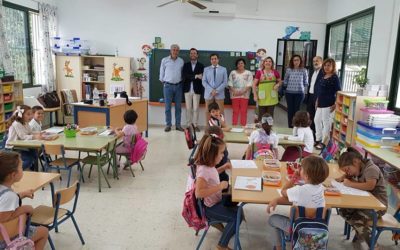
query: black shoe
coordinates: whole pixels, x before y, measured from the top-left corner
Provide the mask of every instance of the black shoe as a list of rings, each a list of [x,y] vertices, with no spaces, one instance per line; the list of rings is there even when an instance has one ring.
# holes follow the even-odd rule
[[[179,131],[183,132],[185,130],[180,126],[178,126],[177,125],[176,130]]]
[[[164,131],[166,132],[170,132],[171,131],[171,127],[170,126],[166,126],[168,127],[165,127]]]
[[[199,126],[198,128],[196,125],[195,130],[196,132],[200,132]]]

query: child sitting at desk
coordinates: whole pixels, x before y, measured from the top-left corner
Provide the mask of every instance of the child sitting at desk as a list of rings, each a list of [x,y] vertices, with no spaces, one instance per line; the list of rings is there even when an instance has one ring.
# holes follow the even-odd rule
[[[292,202],[294,206],[301,206],[307,208],[314,208],[325,207],[324,188],[322,184],[329,175],[329,168],[326,162],[323,158],[315,156],[308,156],[302,160],[300,173],[300,177],[304,180],[305,184],[301,186],[299,185],[296,187],[293,180],[287,181],[281,191],[282,196],[273,200],[268,204],[267,211],[268,214],[275,210],[276,206],[279,204],[287,204],[288,202]],[[278,250],[282,249],[280,230],[282,230],[287,234],[290,232],[291,226],[289,217],[278,214],[272,214],[269,219],[269,223],[273,228],[275,249]]]
[[[384,177],[378,166],[376,166],[370,159],[364,159],[360,153],[356,149],[349,147],[346,152],[341,154],[338,161],[339,169],[346,173],[341,177],[335,180],[342,182],[346,186],[371,192],[379,201],[387,207],[388,205],[388,199],[385,186],[386,184]],[[340,209],[339,214],[356,230],[356,239],[365,240],[368,244],[370,243],[371,231],[368,225],[372,220],[372,215],[370,210],[354,209]],[[382,216],[386,213],[385,209],[384,211],[378,211],[378,217]]]
[[[17,108],[12,116],[7,120],[8,134],[8,138],[6,142],[6,148],[10,149],[14,148],[10,145],[8,143],[12,141],[23,140],[42,139],[42,135],[40,133],[36,134],[33,134],[29,123],[32,119],[33,116],[31,107],[24,105],[20,105],[22,106],[17,106]],[[28,149],[26,150],[21,150],[20,152],[23,163],[23,169],[33,169],[34,163],[37,159],[37,154],[36,150],[32,149]]]
[[[119,154],[128,154],[131,152],[132,146],[132,136],[133,136],[139,132],[135,123],[138,117],[137,113],[133,110],[129,110],[124,113],[124,118],[123,116],[125,123],[126,123],[122,129],[118,127],[115,131],[115,132],[118,138],[124,137],[123,138],[123,143],[116,148],[116,153]],[[124,163],[119,163],[120,169],[122,169],[125,165]]]
[[[216,102],[213,102],[208,105],[208,110],[210,114],[210,118],[208,122],[209,126],[217,126],[221,128],[222,128],[223,131],[228,131],[231,129],[226,125],[225,120],[223,114],[221,114],[219,106]]]
[[[32,206],[28,205],[20,205],[20,200],[26,197],[33,198],[33,190],[28,190],[17,194],[12,189],[12,185],[22,179],[23,175],[22,166],[22,162],[18,153],[9,151],[1,151],[0,154],[0,224],[15,219],[21,215],[32,214],[33,210]],[[28,236],[35,244],[35,249],[40,250],[44,249],[48,236],[48,229],[42,226],[36,227],[30,225]],[[5,249],[7,246],[5,241],[0,241],[0,249]]]
[[[29,124],[31,128],[32,132],[41,132],[42,130],[42,123],[44,116],[44,111],[43,107],[39,106],[33,106],[32,108],[33,118],[29,123]]]
[[[304,111],[297,111],[293,119],[293,136],[285,136],[284,139],[287,140],[303,142],[305,146],[303,147],[301,159],[313,153],[314,140],[313,133],[310,127],[311,121],[308,112]],[[284,153],[280,161],[289,161],[293,162],[298,158],[300,158],[299,153],[297,147],[291,146],[286,148]]]
[[[258,152],[253,152],[253,148],[256,147],[260,150],[272,150],[274,158],[278,159],[278,138],[276,134],[272,130],[273,123],[273,119],[271,115],[265,112],[261,119],[261,128],[253,131],[250,136],[249,140],[249,144],[246,153],[246,159],[254,159],[257,153]]]

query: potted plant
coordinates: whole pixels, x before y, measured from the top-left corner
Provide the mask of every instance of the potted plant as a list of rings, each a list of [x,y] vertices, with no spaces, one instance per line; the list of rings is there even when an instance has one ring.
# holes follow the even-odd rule
[[[75,124],[67,124],[65,128],[64,129],[64,133],[66,138],[72,138],[76,137],[77,129],[78,131],[78,126]]]
[[[369,79],[367,77],[367,69],[365,68],[361,68],[361,69],[356,76],[355,75],[354,82],[358,85],[357,94],[358,95],[363,95],[363,91],[368,83]]]

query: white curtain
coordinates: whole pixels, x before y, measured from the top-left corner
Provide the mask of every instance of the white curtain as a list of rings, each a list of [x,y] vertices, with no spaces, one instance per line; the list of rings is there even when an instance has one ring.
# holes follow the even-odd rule
[[[8,48],[8,46],[5,35],[4,25],[3,24],[4,22],[3,17],[4,19],[3,6],[3,2],[4,1],[0,0],[0,68],[4,69],[6,73],[9,73],[14,72],[11,59]]]
[[[42,92],[48,92],[52,91],[56,89],[55,84],[55,67],[54,69],[55,62],[55,58],[52,52],[51,47],[51,39],[57,35],[57,17],[56,13],[57,11],[56,7],[49,5],[50,4],[39,3],[39,28],[41,45],[39,51],[40,58],[42,67],[42,72],[38,72],[43,76],[42,88]]]

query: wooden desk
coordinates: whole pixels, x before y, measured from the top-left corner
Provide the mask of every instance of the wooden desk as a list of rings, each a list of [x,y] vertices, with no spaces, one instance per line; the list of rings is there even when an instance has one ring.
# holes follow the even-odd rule
[[[364,146],[363,149],[365,152],[365,156],[366,158],[368,154],[370,154],[380,159],[390,165],[397,168],[398,169],[400,169],[400,154],[391,150],[392,149],[374,148]]]
[[[36,140],[14,141],[9,142],[8,144],[19,148],[32,148],[39,149],[42,144],[62,144],[66,150],[74,150],[78,151],[91,152],[96,154],[98,166],[100,163],[101,154],[102,150],[106,148],[109,143],[115,140],[115,136],[84,135],[77,134],[76,138],[67,138],[62,134],[60,134],[60,137],[55,140],[51,141]],[[101,192],[101,174],[98,172],[99,192]],[[112,164],[115,176],[118,178],[117,171],[115,164]],[[104,175],[107,185],[111,188],[106,175]]]
[[[237,176],[255,176],[261,177],[263,169],[263,161],[256,161],[258,168],[256,169],[241,169],[233,168],[232,171],[232,201],[237,202],[241,202],[238,212],[237,225],[235,239],[235,249],[237,249],[239,238],[239,233],[240,221],[243,206],[248,203],[263,204],[267,204],[276,198],[281,197],[277,190],[277,189],[281,189],[286,182],[286,162],[282,162],[281,165],[282,185],[279,187],[263,186],[263,190],[261,192],[255,191],[237,190],[233,189]],[[373,232],[375,231],[377,218],[375,211],[384,210],[387,208],[381,202],[372,195],[368,196],[342,195],[338,196],[325,196],[325,202],[327,207],[336,208],[344,208],[367,209],[374,211],[374,215]],[[330,170],[329,176],[325,182],[329,184],[332,179],[341,176],[342,173],[339,170],[337,165],[329,164]]]
[[[224,132],[224,141],[228,143],[248,144],[249,143],[248,134],[247,136],[245,132],[240,133],[236,132]],[[292,135],[292,128],[287,128],[275,127],[274,126],[273,131],[278,134],[285,134]],[[291,141],[287,140],[283,140],[279,139],[280,145],[295,145],[295,146],[299,145],[299,142]]]
[[[148,135],[148,99],[141,99],[139,100],[130,100],[132,103],[132,105],[122,104],[106,106],[92,105],[88,105],[77,103],[73,104],[74,115],[74,119],[75,123],[81,127],[96,126],[109,126],[117,128],[118,127],[122,128],[125,124],[123,117],[125,111],[132,109],[136,111],[138,115],[138,118],[136,122],[139,132],[146,132],[146,138]]]
[[[15,192],[20,192],[32,189],[32,190],[36,191],[40,189],[60,177],[60,173],[52,173],[34,172],[24,171],[23,177],[22,178],[19,182],[15,183],[12,187]]]
[[[61,110],[61,107],[56,107],[54,108],[43,108],[44,113],[45,112],[49,112],[50,118],[50,127],[53,127],[54,123],[53,125],[53,117],[52,113],[54,112],[55,114],[55,118],[57,126],[58,124],[58,118],[57,111]]]

